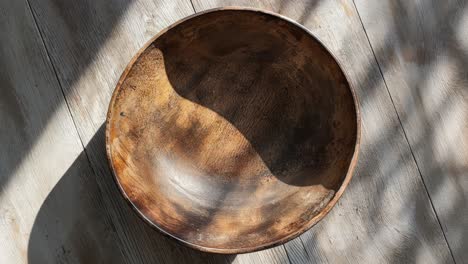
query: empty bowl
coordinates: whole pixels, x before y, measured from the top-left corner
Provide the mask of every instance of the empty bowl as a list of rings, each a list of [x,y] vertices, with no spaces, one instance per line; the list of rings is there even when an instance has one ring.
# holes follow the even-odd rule
[[[182,20],[157,35],[140,50],[125,70],[116,87],[109,108],[106,129],[106,141],[108,158],[118,186],[125,198],[145,221],[165,234],[188,246],[204,251],[219,253],[242,253],[263,249],[288,241],[304,232],[324,217],[337,201],[350,181],[357,158],[360,120],[356,100],[347,78],[330,52],[305,28],[280,15],[253,9],[225,8],[200,13]]]

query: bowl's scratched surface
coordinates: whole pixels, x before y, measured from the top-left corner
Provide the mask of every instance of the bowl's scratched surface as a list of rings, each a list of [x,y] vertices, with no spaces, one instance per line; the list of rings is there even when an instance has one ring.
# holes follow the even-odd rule
[[[359,134],[357,111],[348,82],[337,63],[321,44],[302,28],[277,16],[250,10],[217,10],[193,17],[176,25],[160,35],[137,56],[124,73],[114,93],[108,114],[107,135],[108,156],[117,181],[126,197],[146,220],[164,232],[193,247],[212,252],[231,253],[252,251],[283,242],[303,232],[324,216],[339,197],[350,178],[356,159]]]

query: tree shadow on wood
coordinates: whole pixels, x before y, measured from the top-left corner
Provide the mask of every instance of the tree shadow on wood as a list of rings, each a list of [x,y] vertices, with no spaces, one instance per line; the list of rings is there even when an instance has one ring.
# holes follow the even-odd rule
[[[445,256],[445,262],[462,261],[466,255],[468,242],[466,209],[466,187],[462,180],[466,174],[466,163],[461,162],[462,158],[453,155],[463,156],[467,142],[463,136],[467,122],[466,115],[467,95],[465,87],[468,79],[465,70],[468,66],[467,53],[462,47],[466,44],[466,39],[460,38],[461,33],[459,29],[466,14],[466,2],[452,1],[445,2],[431,1],[415,2],[391,1],[387,32],[383,42],[384,46],[374,48],[379,65],[388,81],[392,82],[400,78],[396,83],[389,83],[389,91],[394,99],[400,121],[405,131],[411,150],[407,157],[402,157],[397,160],[397,164],[413,163],[415,161],[422,178],[421,192],[426,192],[430,201],[426,210],[432,213],[431,217],[440,222],[440,230],[426,235],[432,243],[445,239],[450,250]],[[417,202],[417,206],[409,206],[404,213],[413,217],[420,223],[426,223],[423,210],[424,201],[418,201],[415,195],[406,199]],[[416,260],[418,251],[423,245],[414,241],[407,241],[403,252]],[[392,141],[397,140],[390,129],[379,143],[387,140]],[[392,255],[395,261],[402,255],[396,251]],[[396,173],[398,166],[388,170],[389,175]],[[450,190],[451,194],[439,195]],[[396,75],[393,69],[401,71]],[[375,210],[375,215],[380,214],[379,210]],[[450,120],[458,120],[452,124]],[[453,131],[448,132],[449,126]]]
[[[394,100],[400,120],[396,117],[379,124],[381,126],[385,123],[391,125],[380,128],[381,134],[371,134],[363,133],[362,153],[357,171],[348,191],[341,201],[349,208],[354,204],[361,221],[366,223],[365,230],[370,236],[358,234],[355,239],[350,232],[339,235],[351,237],[343,251],[343,260],[349,255],[368,253],[372,246],[361,242],[384,236],[393,238],[396,242],[384,241],[392,246],[374,255],[392,263],[421,262],[421,256],[429,256],[441,263],[453,263],[453,258],[444,240],[444,232],[449,246],[454,253],[455,260],[463,262],[463,256],[466,252],[467,238],[466,217],[463,217],[466,200],[460,180],[466,172],[466,166],[453,166],[451,171],[446,169],[449,164],[459,165],[451,157],[456,153],[448,153],[442,160],[439,152],[441,148],[440,129],[446,121],[457,117],[460,113],[453,110],[453,106],[466,98],[462,84],[467,81],[466,70],[468,63],[466,53],[459,49],[464,45],[457,38],[457,28],[466,10],[465,4],[453,1],[449,3],[434,1],[410,2],[402,1],[391,1],[391,6],[386,35],[382,41],[377,31],[369,34],[377,60],[389,86],[389,92]],[[378,68],[371,66],[357,83],[362,91],[359,98],[362,106],[364,131],[373,131],[373,127],[370,109],[380,102],[387,92],[380,89],[382,82]],[[398,207],[398,218],[390,221],[397,224],[400,219],[414,223],[411,227],[395,224],[390,232],[388,226],[387,205],[392,203]],[[400,185],[407,180],[397,178],[408,173],[410,167],[412,175],[417,175],[415,159],[423,179],[415,178],[413,184],[416,188]],[[442,192],[451,180],[455,182],[457,194],[453,193],[449,195]],[[389,195],[392,189],[399,189],[401,197],[397,202]],[[342,215],[340,210],[346,212],[346,209],[335,208],[330,217],[346,217],[346,213]],[[370,31],[375,20],[383,19],[374,17],[366,24],[366,30]],[[360,197],[359,193],[365,193],[361,202],[349,200],[346,197]],[[434,77],[449,87],[435,87]],[[387,78],[395,74],[403,78],[402,85],[398,85],[400,80]],[[305,241],[311,253],[314,242],[313,238],[310,242]],[[442,199],[448,202],[442,207],[435,202]],[[452,74],[448,76],[444,71],[449,64]],[[424,235],[427,244],[418,239],[419,233]],[[438,89],[444,90],[443,96],[437,97]],[[352,40],[356,36],[350,35],[342,41]],[[378,11],[368,16],[382,16]],[[397,145],[403,146],[397,152],[393,147]],[[323,222],[314,230],[317,235]],[[362,2],[363,9],[367,8],[368,3]],[[411,150],[406,146],[407,135]],[[349,49],[345,53],[351,54],[355,50]],[[435,215],[429,197],[434,203]],[[374,46],[376,40],[381,46]],[[400,121],[405,130],[400,129]],[[442,225],[439,229],[438,219]],[[395,72],[395,68],[403,71]],[[454,131],[450,136],[460,131]],[[432,251],[438,252],[431,255]]]

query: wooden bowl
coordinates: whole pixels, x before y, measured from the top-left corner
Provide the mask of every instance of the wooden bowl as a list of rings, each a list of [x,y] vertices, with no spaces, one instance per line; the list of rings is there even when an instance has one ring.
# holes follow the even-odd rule
[[[203,12],[187,18],[160,33],[141,49],[125,70],[114,92],[107,117],[106,140],[108,158],[119,187],[131,205],[149,224],[186,245],[204,251],[220,253],[243,253],[267,248],[287,241],[299,235],[323,218],[337,201],[350,181],[357,157],[359,142],[359,113],[352,89],[338,63],[326,48],[302,26],[278,15],[254,9],[226,8]]]

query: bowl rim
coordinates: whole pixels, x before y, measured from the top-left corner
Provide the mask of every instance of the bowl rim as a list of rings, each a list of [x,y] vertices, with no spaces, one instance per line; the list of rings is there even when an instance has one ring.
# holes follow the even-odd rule
[[[130,206],[145,222],[168,238],[169,237],[182,244],[191,248],[210,253],[229,254],[234,254],[249,253],[274,247],[285,243],[301,235],[311,228],[326,216],[342,196],[350,181],[354,173],[357,164],[361,140],[361,118],[359,104],[354,86],[350,81],[349,74],[337,58],[323,43],[320,39],[304,26],[292,19],[280,14],[270,11],[258,8],[237,6],[226,6],[222,7],[213,8],[198,12],[178,20],[160,31],[143,45],[132,58],[125,68],[118,81],[114,89],[109,105],[106,118],[105,139],[107,160],[111,169],[113,179],[124,199]],[[137,208],[125,191],[120,183],[112,161],[112,152],[110,138],[110,124],[114,106],[117,95],[123,83],[134,64],[144,51],[157,39],[171,29],[193,18],[206,14],[221,11],[244,11],[264,14],[272,16],[287,22],[299,28],[315,40],[332,58],[337,64],[344,76],[349,89],[352,95],[356,117],[356,140],[353,155],[349,165],[347,173],[338,190],[333,197],[321,211],[306,223],[293,232],[277,240],[255,246],[235,248],[222,248],[208,247],[188,242],[166,231],[153,222]]]

